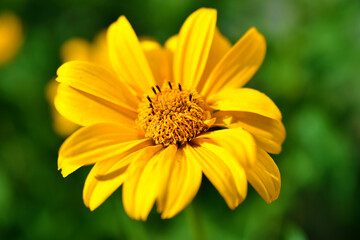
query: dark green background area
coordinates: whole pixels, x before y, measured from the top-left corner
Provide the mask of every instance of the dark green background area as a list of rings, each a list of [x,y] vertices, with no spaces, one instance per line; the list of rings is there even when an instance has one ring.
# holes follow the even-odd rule
[[[140,1],[62,0],[0,0],[0,11],[6,9],[14,11],[22,19],[26,38],[20,53],[8,64],[0,69],[0,239],[289,239],[293,240],[310,239],[359,239],[360,195],[359,187],[360,99],[359,65],[360,61],[360,1],[325,0],[313,1],[308,0],[294,1],[279,0],[271,1],[249,0],[242,1],[234,0],[225,1],[157,0]],[[208,181],[204,180],[199,193],[191,205],[173,219],[162,221],[156,212],[151,213],[147,222],[132,221],[124,212],[121,200],[121,191],[117,191],[101,206],[92,213],[82,203],[82,191],[84,180],[90,168],[86,166],[64,180],[57,168],[57,152],[62,140],[52,131],[49,107],[45,99],[44,88],[48,81],[55,76],[57,69],[60,65],[59,48],[64,41],[72,37],[81,37],[91,40],[100,30],[104,29],[122,14],[126,15],[139,36],[153,36],[161,42],[177,32],[185,19],[190,13],[202,6],[218,8],[218,27],[233,43],[242,36],[249,27],[255,26],[265,35],[268,46],[267,55],[263,65],[248,85],[265,93],[275,101],[282,112],[287,134],[282,153],[273,156],[279,167],[282,177],[282,186],[279,199],[269,205],[249,186],[248,198],[235,211],[229,210],[224,201]]]

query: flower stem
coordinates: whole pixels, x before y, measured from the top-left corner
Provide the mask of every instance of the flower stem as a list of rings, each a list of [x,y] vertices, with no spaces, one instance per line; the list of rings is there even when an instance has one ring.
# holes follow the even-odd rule
[[[202,219],[199,213],[199,209],[196,207],[194,203],[191,203],[188,207],[187,211],[187,216],[190,227],[193,235],[193,239],[196,240],[205,240],[207,239],[206,236],[203,226],[202,221]]]

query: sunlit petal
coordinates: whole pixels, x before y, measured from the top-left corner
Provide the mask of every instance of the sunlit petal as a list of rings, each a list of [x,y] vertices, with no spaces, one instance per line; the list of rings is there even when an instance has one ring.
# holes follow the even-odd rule
[[[218,28],[216,28],[215,31],[214,36],[210,50],[206,65],[200,81],[197,87],[197,91],[201,92],[204,85],[208,80],[209,77],[211,73],[215,67],[225,55],[230,50],[232,45],[230,41],[224,36],[222,34]]]
[[[121,16],[118,20],[109,27],[108,34],[108,38],[109,56],[114,70],[122,81],[123,81],[134,89],[140,97],[145,93],[153,86],[155,85],[155,81],[148,63],[140,45],[139,41],[134,31],[125,16]]]
[[[138,98],[131,94],[115,76],[104,68],[92,63],[77,61],[72,61],[64,64],[58,69],[57,74],[58,76],[56,80],[61,83],[67,84],[73,88],[110,102],[129,111],[136,113],[136,109],[139,102]]]
[[[215,187],[223,197],[230,209],[234,209],[236,207],[245,199],[247,191],[247,182],[245,172],[241,166],[234,158],[231,154],[222,148],[206,141],[206,139],[192,141],[197,145],[191,147],[187,147],[186,151],[190,158],[197,160],[205,175]]]
[[[281,121],[276,120],[262,116],[257,114],[246,112],[219,111],[214,114],[216,118],[218,124],[224,124],[229,127],[241,127],[253,135],[256,141],[258,146],[268,152],[272,153],[277,154],[281,152],[281,146],[285,139],[286,135],[284,126]]]
[[[202,135],[197,138],[200,139],[207,139],[208,141],[213,143],[224,148],[235,156],[237,160],[244,166],[251,166],[254,162],[256,158],[256,144],[254,139],[252,135],[240,127],[236,127],[238,128],[227,129],[209,132]]]
[[[98,179],[97,176],[113,166],[116,161],[123,161],[123,159],[116,158],[112,159],[109,159],[105,161],[97,162],[91,170],[86,179],[83,191],[83,196],[84,204],[92,211],[98,207],[115,191],[119,188],[124,181],[126,176],[126,170],[130,161],[130,159],[123,165],[122,171],[118,171],[118,174],[109,181],[103,181]],[[129,156],[133,156],[132,154]]]
[[[250,168],[246,169],[246,173],[249,181],[255,189],[267,203],[269,203],[277,199],[279,195],[281,186],[281,181],[279,169],[271,157],[263,150],[259,150],[257,154],[257,160],[255,164]]]
[[[195,88],[200,80],[205,67],[213,38],[216,25],[216,10],[203,8],[198,10],[189,16],[183,25],[180,31],[177,46],[174,57],[174,76],[175,82],[179,83],[188,88]]]
[[[105,161],[97,162],[92,169],[89,174],[85,182],[83,193],[83,199],[86,206],[93,210],[99,206],[115,191],[121,186],[125,180],[128,167],[132,160],[138,156],[143,156],[145,147],[125,155],[125,154],[111,158]]]
[[[165,182],[167,181],[170,171],[171,161],[168,160],[175,157],[177,146],[173,145],[163,149],[161,145],[156,145],[157,148],[153,147],[150,152],[140,158],[135,158],[129,167],[126,180],[123,187],[123,199],[125,211],[133,218],[136,219],[146,220],[149,213],[158,197],[165,188]]]
[[[127,126],[104,123],[100,123],[80,129],[70,136],[62,145],[59,151],[58,168],[63,170],[62,171],[63,176],[65,177],[80,167],[85,165],[89,165],[118,156],[120,157],[129,153],[147,146],[152,145],[152,141],[146,139],[135,129],[130,128]]]
[[[157,204],[158,211],[162,213],[161,216],[163,218],[171,218],[179,212],[183,210],[192,200],[195,196],[200,186],[202,177],[202,172],[200,166],[195,158],[190,154],[182,149],[184,148],[179,148],[174,158],[167,160],[172,162],[171,168],[168,181],[166,183],[166,187],[160,196]]]
[[[135,120],[136,115],[133,111],[129,111],[115,104],[87,93],[75,89],[65,84],[60,84],[57,91],[57,94],[54,101],[55,106],[58,112],[71,121],[79,125],[83,126],[87,126],[92,124],[104,122],[121,123],[133,125]]]
[[[210,75],[201,93],[206,97],[223,89],[242,87],[249,81],[259,68],[264,60],[266,49],[266,43],[264,38],[255,28],[251,28],[231,49],[221,60],[216,66]]]
[[[214,95],[209,99],[209,103],[212,108],[217,110],[226,111],[230,111],[249,112],[258,114],[270,118],[277,120],[281,120],[282,116],[280,111],[273,101],[268,97],[264,94],[256,90],[248,88],[241,88],[237,89],[232,89],[224,90]]]
[[[164,81],[172,81],[172,55],[173,53],[169,50],[165,48],[164,48],[158,43],[154,41],[146,40],[142,41],[141,42],[141,46],[143,50],[148,61],[150,67],[152,71],[155,81],[157,85],[162,86]]]

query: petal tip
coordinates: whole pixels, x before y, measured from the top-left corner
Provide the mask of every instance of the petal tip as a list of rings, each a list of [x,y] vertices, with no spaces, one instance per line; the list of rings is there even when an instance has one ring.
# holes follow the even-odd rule
[[[217,9],[211,8],[209,8],[203,7],[199,9],[195,12],[206,12],[210,14],[217,14]]]
[[[121,22],[125,22],[123,21],[127,22],[128,22],[128,21],[125,15],[121,15],[118,19],[117,21]]]
[[[266,44],[266,42],[265,38],[261,32],[254,26],[253,26],[246,32],[249,34],[257,35],[255,36],[257,37],[259,42],[262,42]]]
[[[89,207],[90,211],[92,211],[92,212],[97,209],[98,206],[94,206],[90,204],[88,207]]]
[[[252,26],[251,28],[250,26],[249,32],[254,33],[259,33],[258,29],[254,26]]]
[[[61,169],[61,173],[63,178],[65,178],[71,173],[68,172],[63,169]],[[60,170],[60,169],[59,168],[59,170]]]

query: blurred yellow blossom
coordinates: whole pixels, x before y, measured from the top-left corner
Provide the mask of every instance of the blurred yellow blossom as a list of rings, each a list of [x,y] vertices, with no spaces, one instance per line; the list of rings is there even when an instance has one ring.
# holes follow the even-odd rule
[[[12,59],[16,55],[20,48],[22,44],[23,40],[23,33],[21,21],[18,16],[10,12],[2,12],[0,15],[0,66],[4,65]]]

